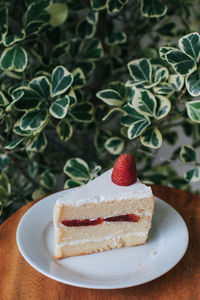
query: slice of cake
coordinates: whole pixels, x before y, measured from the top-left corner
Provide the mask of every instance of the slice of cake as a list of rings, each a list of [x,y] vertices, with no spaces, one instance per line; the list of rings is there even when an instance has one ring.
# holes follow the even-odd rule
[[[110,170],[83,186],[74,189],[65,196],[61,197],[57,201],[54,208],[54,212],[55,256],[56,259],[72,256],[87,254],[128,246],[134,246],[142,244],[147,240],[149,230],[151,226],[151,221],[154,208],[154,198],[151,189],[137,180],[136,168],[133,156],[130,154],[123,154],[118,159],[113,169]]]

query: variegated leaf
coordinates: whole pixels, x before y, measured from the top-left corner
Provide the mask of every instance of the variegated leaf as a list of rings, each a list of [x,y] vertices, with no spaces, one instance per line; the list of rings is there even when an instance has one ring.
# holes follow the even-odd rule
[[[40,153],[44,151],[47,146],[47,140],[46,136],[43,131],[41,132],[35,136],[34,137],[34,138],[30,140],[27,144],[27,150],[36,152],[40,152]]]
[[[39,76],[30,81],[30,82],[29,86],[45,99],[47,100],[50,95],[50,83],[46,76]]]
[[[194,168],[185,172],[184,177],[187,181],[192,182],[196,182],[200,181],[200,167],[198,166]]]
[[[167,68],[163,67],[159,69],[155,72],[154,82],[156,82],[167,81],[169,76],[169,73]]]
[[[97,10],[97,11],[105,9],[106,5],[106,1],[108,0],[90,0],[90,3],[93,10]]]
[[[179,50],[171,50],[165,54],[165,56],[168,62],[171,64],[175,71],[181,75],[188,75],[195,71],[197,67],[195,61],[189,56]]]
[[[107,104],[111,106],[121,106],[123,103],[123,101],[120,94],[116,91],[112,89],[108,89],[100,91],[96,94],[97,98],[98,98],[105,102]]]
[[[10,150],[15,148],[19,145],[24,141],[24,138],[16,138],[14,139],[10,142],[6,143],[4,147],[5,149]]]
[[[34,131],[45,125],[48,119],[48,112],[47,114],[46,110],[35,110],[33,111],[29,111],[24,114],[20,121],[20,128],[23,130],[29,130]]]
[[[188,55],[197,62],[199,60],[200,56],[200,36],[198,32],[193,32],[195,33],[191,33],[187,35],[186,35],[179,39],[179,47],[184,53]]]
[[[74,79],[73,82],[73,89],[78,89],[85,85],[86,81],[86,80],[85,76],[83,72],[80,68],[76,68],[72,73]]]
[[[157,127],[151,126],[149,126],[140,136],[141,143],[145,146],[151,148],[160,148],[162,144],[162,136],[160,132]]]
[[[186,103],[187,113],[190,119],[195,122],[198,123],[200,123],[200,100],[193,100],[195,101],[191,101]]]
[[[148,59],[144,58],[140,59],[134,60],[128,63],[128,67],[131,78],[136,82],[149,82],[151,81],[152,69],[151,65]]]
[[[71,137],[73,133],[73,128],[71,124],[65,119],[61,120],[57,125],[56,128],[56,132],[57,132],[59,136],[62,141],[67,142]]]
[[[62,94],[69,89],[73,81],[73,77],[71,73],[65,68],[62,66],[58,66],[53,70],[52,77],[52,84],[51,93],[52,97]]]
[[[171,86],[172,86],[175,91],[180,92],[182,90],[184,83],[184,77],[176,74],[173,74],[169,76],[169,81],[168,81]]]
[[[50,114],[55,118],[59,119],[63,119],[66,116],[68,109],[70,101],[69,97],[66,94],[65,96],[59,99],[58,99],[52,103],[49,109]]]
[[[49,190],[51,190],[55,187],[56,183],[56,178],[54,174],[48,170],[45,170],[40,176],[40,184],[45,188]]]
[[[141,0],[141,12],[143,16],[151,18],[157,18],[162,16],[166,14],[167,10],[167,8],[163,3],[162,1],[158,0]]]
[[[158,95],[154,98],[156,98],[157,106],[156,104],[156,109],[155,118],[159,120],[160,119],[161,119],[166,116],[169,112],[171,108],[171,102],[167,99],[169,98],[160,95],[159,97]]]
[[[82,122],[89,123],[93,121],[94,115],[94,107],[92,103],[88,102],[80,102],[82,103],[78,103],[75,105],[70,109],[70,113],[74,119],[78,122]]]
[[[187,90],[190,94],[191,96],[195,97],[200,95],[200,69],[198,69],[188,76],[187,75],[186,82],[186,86]]]
[[[64,167],[64,173],[70,177],[73,180],[80,182],[86,182],[90,179],[89,168],[87,163],[83,160],[79,158],[72,158],[67,161]]]
[[[1,55],[0,65],[2,69],[9,71],[22,72],[24,71],[27,65],[28,59],[28,57],[26,51],[21,47],[17,45],[15,45],[5,49]]]
[[[114,155],[118,155],[122,152],[124,147],[124,143],[123,139],[122,139],[118,137],[112,137],[108,139],[105,144],[105,148],[106,148],[108,152]]]
[[[145,116],[149,116],[151,117],[155,116],[156,106],[156,100],[154,96],[150,91],[146,90],[137,90],[136,93],[136,95],[133,102],[132,101],[132,106],[139,112],[137,113],[144,114]]]
[[[182,146],[180,152],[180,158],[184,163],[188,163],[195,162],[196,160],[196,153],[195,149],[192,146],[188,145],[184,145],[186,146]]]

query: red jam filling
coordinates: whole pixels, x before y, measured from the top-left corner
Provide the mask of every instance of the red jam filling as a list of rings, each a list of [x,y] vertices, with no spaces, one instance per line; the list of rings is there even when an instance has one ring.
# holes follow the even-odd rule
[[[140,218],[140,216],[133,214],[127,214],[125,215],[121,215],[112,217],[104,218],[98,218],[94,220],[85,219],[81,220],[73,219],[75,220],[63,220],[62,223],[63,225],[71,227],[78,226],[88,226],[101,224],[105,221],[110,222],[138,222]]]

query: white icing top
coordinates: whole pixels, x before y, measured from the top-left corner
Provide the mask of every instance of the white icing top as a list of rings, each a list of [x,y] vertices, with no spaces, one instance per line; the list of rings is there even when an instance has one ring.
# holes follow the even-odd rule
[[[105,201],[112,201],[113,199],[117,201],[124,199],[130,199],[133,195],[135,199],[139,199],[149,197],[153,196],[152,195],[151,187],[145,185],[138,181],[130,186],[120,186],[113,183],[111,179],[112,169],[111,169],[101,175],[88,183],[80,187],[74,189],[70,192],[65,195],[60,197],[57,201],[57,205],[67,204],[73,206],[79,206],[86,203],[99,203]]]

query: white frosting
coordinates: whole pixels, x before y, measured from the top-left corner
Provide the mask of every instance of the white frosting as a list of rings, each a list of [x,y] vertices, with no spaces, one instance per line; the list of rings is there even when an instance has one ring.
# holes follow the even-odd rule
[[[56,243],[56,246],[57,248],[62,247],[66,245],[75,245],[81,243],[94,242],[101,242],[105,240],[114,239],[112,238],[116,239],[116,242],[119,242],[120,239],[124,237],[135,236],[145,236],[147,235],[147,231],[142,231],[144,232],[129,233],[125,235],[119,236],[118,234],[117,236],[115,235],[106,236],[100,239],[84,239],[72,241],[65,241],[60,243]]]
[[[113,183],[111,179],[112,169],[104,173],[95,179],[91,181],[83,186],[74,189],[70,192],[65,195],[61,196],[57,201],[57,205],[67,204],[73,206],[79,206],[86,203],[95,203],[97,204],[104,201],[112,201],[113,199],[117,201],[128,199],[134,197],[134,199],[140,199],[153,196],[152,195],[151,187],[145,185],[138,181],[130,186],[120,186]]]

